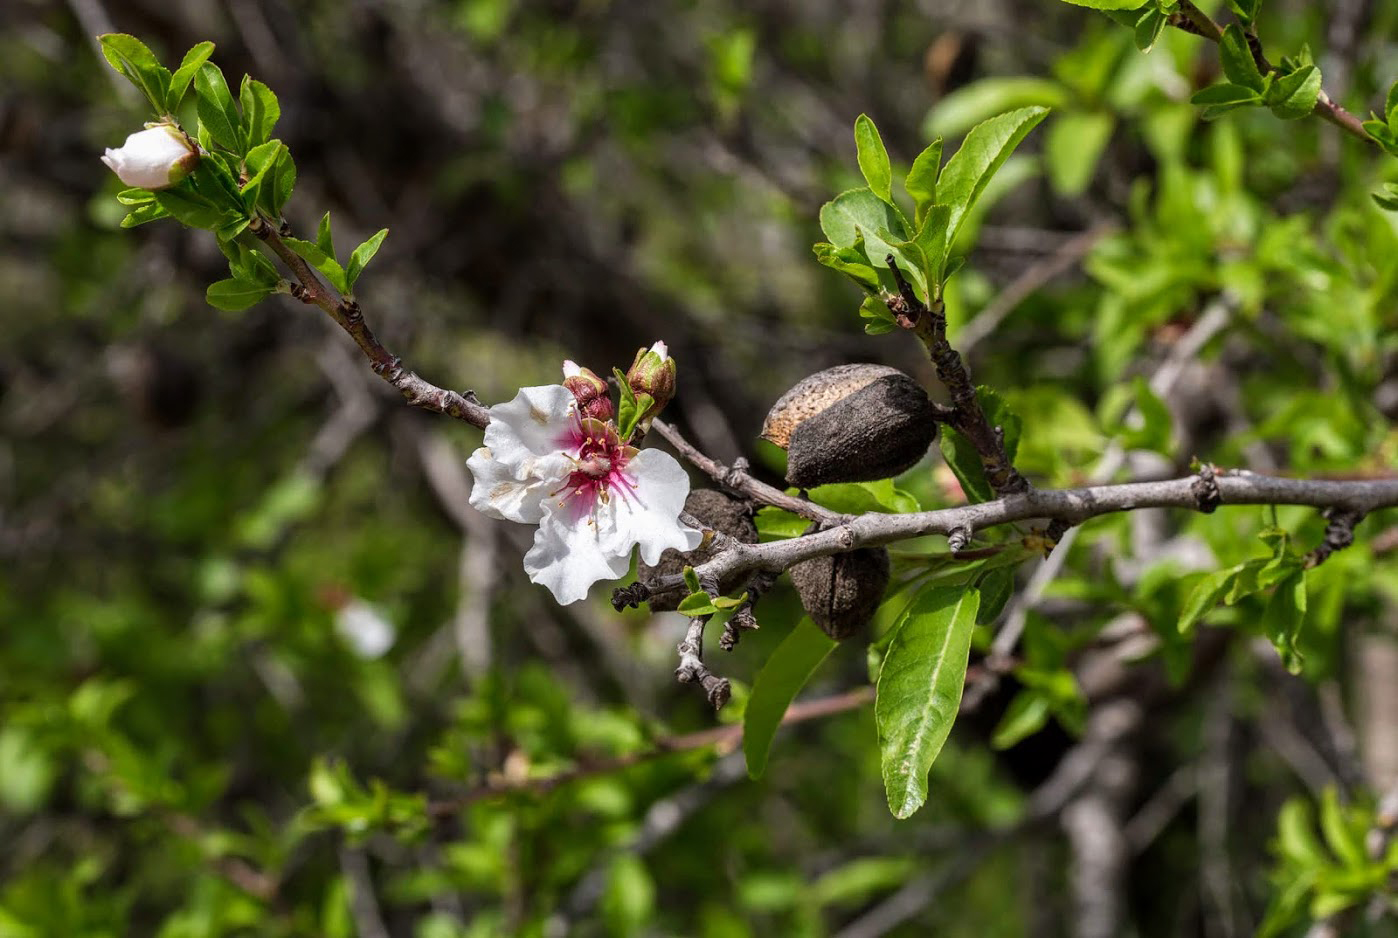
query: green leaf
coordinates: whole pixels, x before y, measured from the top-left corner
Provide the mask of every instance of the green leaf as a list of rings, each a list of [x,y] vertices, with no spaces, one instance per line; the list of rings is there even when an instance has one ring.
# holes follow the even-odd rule
[[[1394,133],[1398,135],[1398,81],[1395,81],[1387,93],[1384,110],[1385,119]]]
[[[845,274],[867,291],[878,291],[880,287],[879,275],[868,263],[862,251],[852,247],[838,248],[827,242],[821,242],[814,245],[813,249],[818,263]]]
[[[1084,192],[1094,176],[1101,155],[1111,137],[1115,124],[1115,118],[1108,112],[1079,111],[1062,114],[1050,123],[1046,131],[1044,151],[1045,163],[1050,183],[1058,194],[1075,197]]]
[[[342,293],[346,292],[344,271],[336,260],[327,254],[317,244],[299,239],[287,237],[283,239],[285,244],[328,279],[333,286]]]
[[[167,113],[166,102],[172,79],[171,73],[161,65],[147,46],[134,36],[121,33],[109,33],[98,37],[102,53],[112,67],[125,77],[143,93],[157,114]]]
[[[1370,865],[1370,860],[1364,844],[1364,834],[1355,830],[1346,817],[1334,787],[1327,787],[1322,793],[1319,818],[1321,831],[1329,848],[1345,867],[1361,871]]]
[[[685,616],[694,617],[717,614],[719,610],[711,598],[706,592],[700,590],[688,594],[678,605],[676,611]]]
[[[1026,689],[1020,691],[1012,701],[992,734],[991,745],[993,749],[1007,749],[1040,730],[1046,725],[1051,710],[1049,700],[1037,691]]]
[[[1300,673],[1302,657],[1297,647],[1296,640],[1303,625],[1307,598],[1305,582],[1307,572],[1303,569],[1295,569],[1278,582],[1270,599],[1264,609],[1261,621],[1262,628],[1277,649],[1287,669],[1293,673]]]
[[[920,230],[927,211],[936,200],[936,188],[944,142],[938,137],[916,157],[905,179],[905,188],[915,205],[914,221]]]
[[[1277,847],[1282,856],[1300,868],[1317,868],[1329,865],[1329,857],[1315,834],[1310,806],[1302,798],[1293,798],[1284,803],[1278,816],[1278,834]]]
[[[1063,1],[1076,5],[1103,11],[1130,10],[1135,10],[1143,6],[1145,0],[1065,0]]]
[[[1191,103],[1204,108],[1202,115],[1203,120],[1213,120],[1225,113],[1240,107],[1256,105],[1262,103],[1262,98],[1256,91],[1241,85],[1226,83],[1203,89],[1191,97]]]
[[[1314,111],[1321,88],[1322,77],[1320,71],[1313,65],[1308,65],[1278,79],[1268,91],[1265,100],[1267,105],[1278,118],[1289,120],[1304,118]]]
[[[958,431],[948,426],[942,426],[938,441],[944,460],[957,479],[969,503],[978,503],[992,500],[993,492],[986,477],[978,454],[973,445]]]
[[[809,521],[785,510],[769,506],[764,506],[758,509],[754,521],[763,541],[772,540],[787,539],[801,536],[810,525]]]
[[[155,202],[155,195],[153,191],[140,188],[128,188],[117,193],[116,197],[119,204],[135,206]]]
[[[1187,634],[1208,612],[1212,611],[1225,594],[1237,573],[1242,569],[1242,564],[1228,569],[1205,574],[1196,583],[1185,601],[1177,627],[1180,634]]]
[[[320,250],[329,257],[335,257],[330,213],[327,211],[322,217],[318,225],[315,243]]]
[[[976,585],[981,593],[981,601],[976,620],[978,625],[989,625],[995,621],[1013,596],[1015,583],[1015,566],[1005,566],[990,570],[978,580]]]
[[[243,125],[246,132],[246,146],[255,146],[269,140],[280,115],[280,108],[276,96],[267,85],[245,75],[241,85],[239,99],[241,103]]]
[[[898,328],[895,318],[881,297],[877,295],[866,296],[860,307],[859,312],[860,317],[866,321],[864,327],[866,334],[873,335],[884,334]]]
[[[120,222],[120,227],[129,228],[164,218],[169,217],[169,213],[157,203],[154,201],[134,207]]]
[[[1388,211],[1398,212],[1398,184],[1385,182],[1383,191],[1372,193],[1372,198],[1379,207]]]
[[[860,114],[856,121],[854,128],[858,165],[870,189],[884,202],[892,204],[892,173],[890,159],[874,122],[865,114]]]
[[[1260,93],[1265,90],[1264,80],[1254,58],[1243,30],[1236,24],[1228,24],[1219,43],[1221,64],[1225,75],[1231,83],[1249,88]]]
[[[760,778],[765,771],[772,741],[787,709],[814,672],[836,646],[837,642],[829,637],[810,618],[802,618],[771,654],[756,678],[745,709],[744,720],[743,748],[749,776],[754,779]]]
[[[949,206],[945,240],[948,245],[955,240],[955,236],[966,216],[991,179],[1026,136],[1049,113],[1048,108],[1033,106],[1009,112],[980,123],[968,133],[961,147],[948,161],[938,181],[938,199]]]
[[[243,138],[241,117],[222,72],[215,64],[206,62],[198,70],[193,82],[198,96],[197,111],[201,124],[215,143],[240,155],[246,152]]]
[[[275,290],[262,284],[238,279],[224,279],[211,284],[206,290],[206,301],[215,308],[228,311],[241,311],[255,304],[270,295]]]
[[[273,174],[284,146],[280,141],[268,141],[250,149],[245,161],[249,178],[240,188],[250,212],[254,211],[262,200],[261,189],[267,182],[269,175]]]
[[[156,200],[166,212],[187,226],[209,230],[216,230],[234,218],[233,214],[197,192],[186,182],[177,187],[162,190],[155,192]]]
[[[1136,23],[1134,29],[1134,43],[1141,52],[1149,52],[1153,47],[1167,24],[1168,17],[1157,8],[1147,10]]]
[[[1229,0],[1229,5],[1245,25],[1250,25],[1254,22],[1261,7],[1261,0]]]
[[[906,491],[897,487],[891,478],[872,482],[836,483],[818,486],[808,491],[809,498],[817,504],[843,514],[862,514],[871,512],[906,513],[918,511],[921,507],[916,498]]]
[[[904,239],[902,221],[895,209],[867,187],[844,192],[820,208],[820,223],[823,231],[830,242],[839,248],[854,247],[862,236],[867,259],[875,267],[887,267],[883,256],[891,252],[888,243],[877,237],[879,231],[891,232],[899,240]]]
[[[203,64],[208,60],[215,48],[215,43],[205,40],[193,46],[185,55],[179,67],[172,76],[166,98],[166,110],[172,114],[176,111],[196,73]]]
[[[927,590],[914,600],[897,629],[883,663],[877,686],[875,714],[880,743],[884,782],[891,812],[899,819],[910,817],[927,799],[927,773],[946,741],[956,717],[963,690],[973,629],[979,603],[979,591],[952,587]]]
[[[1052,108],[1067,107],[1073,104],[1076,95],[1060,81],[1040,77],[1014,76],[982,78],[951,92],[937,102],[924,121],[922,131],[925,138],[949,137],[962,134],[980,122],[1015,109],[1034,105]]]
[[[349,289],[353,290],[355,283],[365,267],[377,252],[389,231],[385,227],[355,248],[351,255],[346,272],[346,281]]]

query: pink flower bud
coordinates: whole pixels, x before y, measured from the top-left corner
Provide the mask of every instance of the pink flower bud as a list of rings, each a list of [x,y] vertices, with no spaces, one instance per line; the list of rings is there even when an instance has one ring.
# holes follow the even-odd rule
[[[637,395],[648,394],[655,402],[642,417],[643,421],[653,418],[674,398],[676,384],[676,363],[669,355],[664,341],[656,341],[650,349],[640,349],[626,377],[628,385]]]
[[[577,402],[582,417],[594,419],[605,422],[613,417],[614,409],[608,393],[608,386],[606,382],[590,370],[579,366],[570,360],[565,360],[563,366],[564,384],[573,394]]]
[[[130,135],[120,149],[107,149],[101,159],[127,186],[155,190],[167,188],[188,176],[199,163],[199,152],[186,135],[175,126],[163,123],[150,125],[144,130]]]

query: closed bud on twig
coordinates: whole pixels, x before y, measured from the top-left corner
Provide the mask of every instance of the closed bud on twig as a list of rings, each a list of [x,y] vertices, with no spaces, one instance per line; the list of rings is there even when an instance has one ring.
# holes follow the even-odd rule
[[[787,483],[802,488],[832,483],[881,480],[899,474],[916,464],[925,454],[936,436],[935,408],[921,385],[897,369],[874,364],[840,365],[809,376],[787,391],[768,413],[761,436],[788,451]]]
[[[118,149],[107,148],[101,159],[127,186],[156,190],[167,188],[188,176],[197,166],[200,158],[198,149],[180,129],[168,123],[149,124],[145,130],[129,135],[122,147]]]
[[[650,349],[640,349],[626,375],[627,384],[636,395],[646,394],[654,401],[641,417],[640,422],[648,421],[657,415],[674,397],[676,386],[676,363],[669,355],[664,341],[656,341]]]
[[[815,558],[793,565],[788,571],[805,611],[833,640],[842,641],[857,633],[868,623],[881,602],[890,577],[890,557],[885,547],[875,547]]]
[[[614,411],[609,395],[607,383],[589,369],[579,366],[570,360],[565,360],[563,364],[564,384],[573,394],[578,404],[582,416],[593,418],[605,422],[613,417]]]

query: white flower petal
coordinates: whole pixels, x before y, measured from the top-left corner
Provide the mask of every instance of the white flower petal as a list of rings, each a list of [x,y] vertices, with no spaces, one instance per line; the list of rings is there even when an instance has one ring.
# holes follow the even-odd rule
[[[160,189],[170,186],[176,176],[183,176],[183,167],[190,159],[193,152],[180,133],[167,125],[159,125],[130,135],[120,149],[106,149],[102,161],[117,174],[125,185],[149,189]]]
[[[515,468],[496,459],[489,447],[481,447],[466,461],[474,479],[469,501],[472,506],[489,517],[529,524],[537,524],[543,517],[542,502],[556,489],[571,469],[571,465],[564,456],[529,457],[527,469],[534,471],[517,479]]]
[[[545,502],[543,518],[535,535],[533,546],[524,558],[524,566],[532,581],[548,588],[558,603],[565,605],[584,599],[592,584],[600,580],[614,580],[625,576],[630,566],[630,550],[620,555],[604,551],[598,524],[591,517],[591,504],[577,499],[564,500],[550,499]]]
[[[577,428],[573,411],[576,399],[567,388],[561,385],[523,387],[512,401],[490,407],[491,422],[485,430],[484,445],[490,449],[494,458],[510,467],[516,478],[521,480],[544,474],[531,466],[538,457],[554,455],[572,447]]]
[[[689,477],[673,456],[656,449],[641,450],[627,465],[623,473],[634,481],[630,490],[614,486],[607,503],[597,507],[597,522],[603,538],[603,549],[611,554],[623,553],[629,556],[632,545],[640,546],[642,559],[648,564],[658,564],[662,552],[668,548],[686,551],[699,547],[703,533],[680,523],[678,518],[689,492]]]

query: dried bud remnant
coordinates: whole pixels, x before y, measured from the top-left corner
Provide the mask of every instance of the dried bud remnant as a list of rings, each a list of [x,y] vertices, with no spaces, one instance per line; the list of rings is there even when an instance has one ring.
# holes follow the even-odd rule
[[[741,542],[753,544],[758,543],[758,533],[746,503],[728,496],[718,490],[703,489],[690,492],[685,504],[685,511],[712,529],[728,535]],[[698,566],[713,558],[715,552],[712,546],[705,544],[685,554],[673,549],[663,552],[658,564],[652,566],[642,563],[638,568],[639,578],[649,581],[662,576],[681,574],[685,566]],[[653,611],[674,611],[686,592],[681,589],[651,596],[648,603]],[[741,588],[749,577],[750,573],[743,573],[719,583],[720,592],[731,593]]]
[[[890,558],[886,548],[876,547],[816,558],[793,565],[789,572],[805,612],[833,639],[841,641],[857,633],[868,623],[881,602],[890,577]]]
[[[892,477],[914,465],[924,456],[936,435],[935,408],[921,385],[895,368],[873,364],[853,364],[833,367],[804,378],[777,401],[765,421],[761,436],[788,451],[787,482],[802,488],[838,482],[872,481]]]

